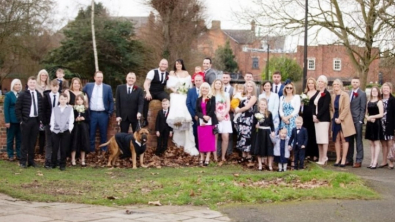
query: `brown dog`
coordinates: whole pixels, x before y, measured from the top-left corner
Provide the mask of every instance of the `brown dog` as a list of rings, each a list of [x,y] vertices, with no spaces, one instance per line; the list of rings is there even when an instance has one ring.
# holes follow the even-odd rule
[[[147,166],[143,164],[144,158],[144,153],[146,149],[146,143],[148,140],[149,130],[143,128],[133,133],[133,135],[125,133],[118,133],[112,137],[111,137],[109,141],[98,146],[101,147],[108,145],[109,157],[107,166],[115,166],[115,164],[121,154],[124,154],[125,157],[130,157],[131,153],[133,164],[133,169],[137,169],[136,163],[136,159],[137,154],[140,154],[140,166],[146,168]],[[124,148],[128,148],[126,146],[129,145],[130,150],[126,150],[122,151],[120,148],[118,143],[124,144],[125,146]]]

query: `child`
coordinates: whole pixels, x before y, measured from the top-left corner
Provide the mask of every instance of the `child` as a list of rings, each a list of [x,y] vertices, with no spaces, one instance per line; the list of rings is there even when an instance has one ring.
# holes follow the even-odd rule
[[[50,124],[50,128],[52,133],[52,156],[51,160],[52,168],[56,168],[57,160],[58,150],[60,150],[60,161],[59,165],[61,171],[65,170],[66,164],[66,153],[69,148],[70,140],[70,134],[73,128],[74,118],[73,108],[66,104],[68,100],[67,95],[62,92],[59,97],[59,101],[60,105],[53,108],[51,118]]]
[[[271,136],[272,141],[275,145],[274,146],[274,152],[275,160],[278,164],[278,170],[279,172],[286,171],[287,169],[287,165],[288,159],[290,156],[290,151],[289,147],[287,150],[287,145],[289,141],[289,139],[287,136],[287,129],[283,128],[279,130],[279,135],[275,136]]]
[[[273,138],[275,135],[274,130],[274,126],[271,112],[267,108],[267,100],[263,98],[259,100],[259,112],[255,113],[253,119],[253,125],[257,129],[252,131],[252,144],[251,155],[257,155],[258,157],[259,168],[258,169],[260,172],[262,169],[262,161],[264,157],[269,157],[269,170],[272,171],[273,153],[273,144],[270,138],[270,134]]]
[[[72,132],[72,136],[73,140],[71,148],[71,157],[72,165],[75,166],[76,164],[75,156],[76,158],[76,153],[80,153],[81,162],[81,166],[84,167],[86,166],[85,161],[85,153],[89,150],[90,146],[89,130],[89,115],[88,110],[86,107],[86,101],[83,94],[78,94],[75,99],[74,112],[75,121],[74,124],[74,128]]]
[[[307,129],[303,127],[302,128],[303,122],[303,118],[299,116],[295,119],[296,126],[292,131],[290,139],[288,144],[288,148],[291,149],[293,148],[294,154],[294,168],[295,170],[302,169],[304,168],[305,150],[308,140],[308,136]],[[293,142],[293,147],[291,146],[292,144]]]
[[[244,85],[240,84],[235,84],[234,87],[236,89],[230,104],[232,112],[233,111],[235,111],[235,109],[239,107],[240,101],[244,100],[243,99],[244,89]],[[241,113],[238,113],[234,115],[233,123],[237,123],[238,118],[240,117]]]
[[[57,79],[55,79],[50,82],[50,86],[51,90],[49,91],[44,91],[43,110],[45,115],[43,117],[43,121],[45,133],[46,142],[45,153],[45,162],[44,167],[47,169],[51,168],[52,149],[51,132],[49,122],[50,124],[50,118],[52,113],[52,109],[57,106],[58,106],[59,102],[59,83]]]
[[[157,115],[155,129],[157,137],[158,137],[157,142],[157,148],[155,154],[158,156],[160,156],[166,151],[169,137],[172,137],[172,128],[168,125],[166,121],[169,111],[169,100],[165,98],[165,99],[162,100],[162,106],[163,110],[159,110]]]

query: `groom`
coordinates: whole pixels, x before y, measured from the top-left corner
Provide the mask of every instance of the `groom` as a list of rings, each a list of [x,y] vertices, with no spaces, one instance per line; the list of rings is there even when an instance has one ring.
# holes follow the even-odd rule
[[[166,59],[162,59],[159,64],[159,68],[158,68],[148,71],[146,79],[144,83],[144,89],[146,93],[144,103],[144,107],[143,111],[144,121],[142,125],[142,127],[147,126],[148,124],[148,114],[149,104],[151,100],[158,100],[162,101],[165,98],[169,99],[169,95],[164,90],[168,77],[169,73],[166,71],[168,67],[168,62]]]

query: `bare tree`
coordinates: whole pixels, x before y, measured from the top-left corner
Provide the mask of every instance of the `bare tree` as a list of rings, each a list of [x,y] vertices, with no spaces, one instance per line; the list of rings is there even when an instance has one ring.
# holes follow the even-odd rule
[[[95,3],[94,0],[92,0],[91,3],[91,23],[92,37],[93,49],[94,53],[95,69],[97,72],[99,69],[98,58],[97,54],[96,39],[95,33],[94,16],[95,12],[94,7]]]
[[[309,1],[308,23],[310,29],[309,33],[314,33],[314,37],[318,37],[322,31],[327,30],[336,37],[330,43],[337,44],[341,44],[346,47],[348,56],[361,80],[361,84],[363,88],[365,87],[370,65],[374,60],[380,58],[380,53],[387,51],[393,52],[394,48],[395,8],[394,0],[317,0],[315,1]],[[268,1],[252,0],[253,3],[248,8],[244,8],[241,13],[236,16],[240,19],[248,23],[253,17],[259,26],[265,27],[289,34],[300,34],[304,27],[304,16],[305,0],[290,0]],[[374,50],[374,47],[380,47],[381,51]]]

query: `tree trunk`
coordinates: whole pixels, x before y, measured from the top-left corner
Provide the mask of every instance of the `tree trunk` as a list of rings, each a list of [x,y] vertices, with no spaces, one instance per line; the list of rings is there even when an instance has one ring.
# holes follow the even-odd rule
[[[91,11],[91,19],[92,35],[93,49],[94,53],[95,69],[97,71],[99,70],[98,59],[97,53],[96,40],[95,34],[94,17],[94,4],[95,4],[94,0],[92,0]]]

